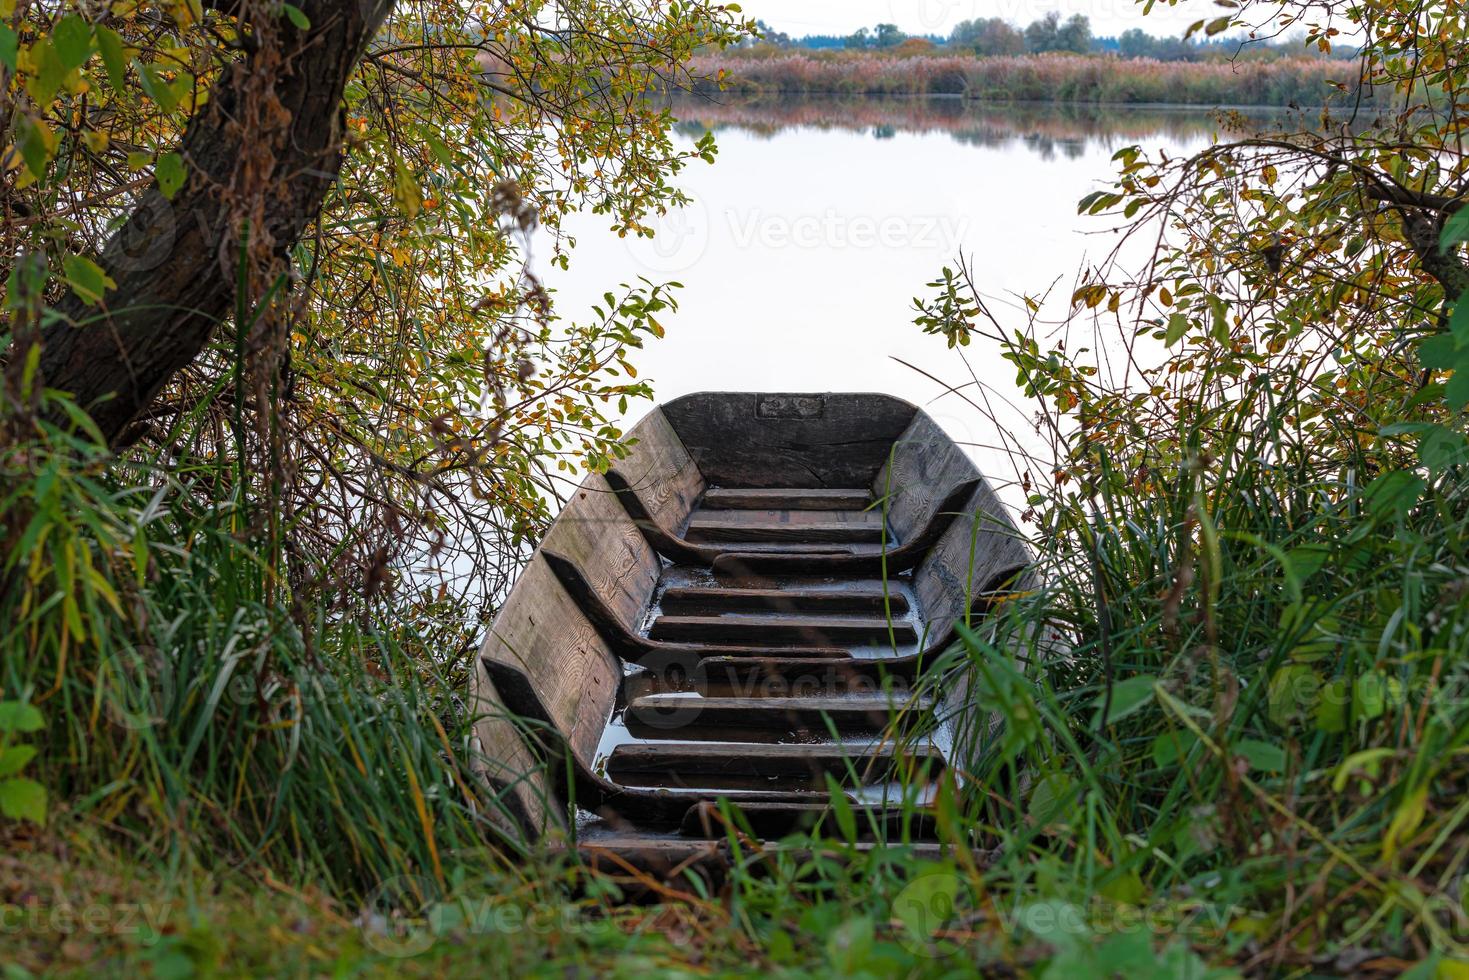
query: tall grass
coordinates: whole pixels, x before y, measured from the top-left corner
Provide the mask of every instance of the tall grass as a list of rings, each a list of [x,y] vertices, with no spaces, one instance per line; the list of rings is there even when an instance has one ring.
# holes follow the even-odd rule
[[[1341,92],[1336,82],[1355,87],[1353,65],[1310,58],[1231,62],[1162,62],[1149,59],[1125,60],[1085,56],[1049,55],[980,58],[956,55],[905,58],[866,54],[816,56],[797,53],[757,59],[728,54],[706,54],[692,59],[689,68],[698,92],[732,91],[741,94],[786,95],[817,94],[850,95],[950,95],[989,100],[1090,103],[1164,103],[1202,105],[1320,105]]]
[[[464,696],[470,635],[462,617],[402,604],[298,605],[259,527],[252,527],[243,487],[206,460],[174,462],[108,454],[82,429],[43,425],[31,438],[14,441],[0,458],[0,525],[8,537],[0,615],[6,625],[0,645],[0,699],[33,704],[47,720],[34,766],[52,793],[51,824],[100,826],[175,866],[240,867],[251,874],[303,881],[336,894],[358,894],[395,875],[416,874],[442,882],[456,853],[493,865],[497,801],[472,775],[475,754]]]
[[[1189,414],[1172,459],[1158,453],[1150,473],[1102,459],[1094,479],[1039,491],[1036,581],[963,636],[926,677],[957,737],[953,771],[933,814],[951,856],[937,866],[917,860],[900,844],[864,855],[840,805],[816,832],[786,843],[828,857],[811,861],[752,851],[735,878],[734,905],[763,943],[789,934],[807,958],[835,957],[818,935],[846,935],[848,961],[827,959],[831,968],[925,970],[976,962],[991,969],[1034,969],[1047,975],[1210,975],[1202,960],[1240,967],[1247,973],[1397,971],[1423,961],[1426,977],[1469,952],[1464,886],[1469,877],[1469,707],[1463,695],[1469,658],[1469,498],[1462,473],[1445,473],[1412,507],[1365,490],[1376,470],[1368,451],[1335,454],[1300,438],[1296,415],[1311,380],[1280,375],[1257,378],[1235,399]],[[1204,446],[1230,446],[1212,458]]]

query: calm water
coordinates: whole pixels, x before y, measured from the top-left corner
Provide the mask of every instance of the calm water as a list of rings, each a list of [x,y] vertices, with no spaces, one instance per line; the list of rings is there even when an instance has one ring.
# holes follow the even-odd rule
[[[684,139],[714,129],[721,150],[716,165],[694,164],[680,179],[696,203],[659,223],[655,241],[619,241],[596,216],[582,216],[567,229],[579,240],[569,272],[547,273],[564,317],[582,317],[610,286],[639,277],[683,282],[678,314],[662,319],[669,335],[636,356],[640,373],[653,381],[659,401],[700,390],[871,390],[892,393],[928,406],[1000,482],[1014,477],[986,448],[1003,442],[994,426],[904,361],[953,385],[970,380],[969,369],[941,338],[924,336],[912,323],[912,299],[961,253],[971,258],[980,287],[1009,325],[1025,326],[1016,294],[1055,293],[1046,314],[1061,315],[1079,270],[1112,250],[1116,236],[1102,220],[1077,217],[1075,203],[1113,174],[1112,153],[1133,143],[1175,155],[1196,150],[1215,139],[1219,126],[1208,112],[1113,109],[1097,112],[979,107],[953,100],[919,101],[862,100],[727,104],[678,103]],[[1003,396],[1012,395],[1014,373],[996,352],[974,345],[967,354],[976,375]],[[1025,410],[1007,412],[1006,431],[1033,447]]]

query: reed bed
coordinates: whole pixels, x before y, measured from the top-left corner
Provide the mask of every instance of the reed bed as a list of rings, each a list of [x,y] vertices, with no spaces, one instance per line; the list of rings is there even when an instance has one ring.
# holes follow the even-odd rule
[[[1305,57],[1234,62],[1169,62],[1055,54],[981,58],[957,55],[898,57],[875,55],[816,56],[801,54],[758,57],[707,54],[693,59],[689,67],[697,92],[712,93],[721,90],[748,95],[944,95],[993,100],[1039,102],[1209,105],[1319,105],[1354,85],[1354,64]]]

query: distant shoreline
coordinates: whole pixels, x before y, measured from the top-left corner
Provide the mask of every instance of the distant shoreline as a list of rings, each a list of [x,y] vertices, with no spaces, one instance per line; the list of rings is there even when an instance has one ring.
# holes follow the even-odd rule
[[[688,64],[693,94],[772,97],[936,97],[1000,103],[1046,103],[1088,105],[1244,108],[1317,108],[1351,95],[1356,73],[1354,63],[1306,57],[1233,61],[1175,61],[1055,54],[984,57],[948,54],[901,57],[868,54],[842,57],[798,54],[752,57],[726,53],[699,55]]]

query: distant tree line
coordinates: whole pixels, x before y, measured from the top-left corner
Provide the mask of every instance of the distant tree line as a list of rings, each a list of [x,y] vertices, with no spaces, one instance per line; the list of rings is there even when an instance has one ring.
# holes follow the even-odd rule
[[[1244,52],[1252,57],[1311,53],[1292,42],[1251,41],[1243,46],[1239,39],[1155,37],[1136,27],[1115,36],[1094,36],[1089,19],[1079,13],[1064,20],[1054,10],[1021,29],[998,17],[972,19],[961,22],[947,35],[909,35],[892,23],[884,23],[846,35],[823,34],[794,37],[760,22],[763,40],[755,43],[810,50],[863,50],[917,53],[937,48],[989,57],[1062,52],[1081,54],[1110,54],[1126,59],[1150,58],[1162,61],[1203,61]],[[1352,50],[1344,47],[1337,50],[1336,56],[1351,56]]]

